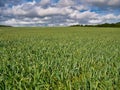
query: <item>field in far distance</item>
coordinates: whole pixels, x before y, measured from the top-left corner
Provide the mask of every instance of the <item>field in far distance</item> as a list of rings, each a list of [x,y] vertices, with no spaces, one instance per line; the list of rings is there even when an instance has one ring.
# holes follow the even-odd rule
[[[94,28],[88,27],[67,27],[45,28],[40,28],[36,27],[30,28],[19,28],[14,28],[10,27],[2,28],[1,26],[0,31],[0,90],[5,90],[3,89],[10,90],[119,90],[120,88],[120,28],[102,28],[92,27]]]

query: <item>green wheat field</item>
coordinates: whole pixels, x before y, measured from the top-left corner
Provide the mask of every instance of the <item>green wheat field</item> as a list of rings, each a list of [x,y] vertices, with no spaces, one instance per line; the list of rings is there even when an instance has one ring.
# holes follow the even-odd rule
[[[24,27],[1,27],[0,30],[0,90],[119,90],[120,88],[120,28],[108,28],[88,27],[56,27],[52,28],[48,27],[49,28],[31,27],[32,28]]]

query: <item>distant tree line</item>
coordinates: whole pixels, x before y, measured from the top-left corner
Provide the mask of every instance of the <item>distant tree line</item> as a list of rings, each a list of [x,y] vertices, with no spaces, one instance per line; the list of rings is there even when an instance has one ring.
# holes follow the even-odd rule
[[[13,26],[4,25],[0,25],[0,27],[11,27]]]
[[[95,25],[73,25],[70,27],[120,27],[120,22],[116,23],[110,23],[112,24],[108,23],[101,24]]]
[[[93,25],[72,25],[69,27],[120,27],[120,22],[116,23],[110,23],[112,24],[108,23],[101,24]],[[11,27],[13,26],[5,25],[0,25],[0,27]]]

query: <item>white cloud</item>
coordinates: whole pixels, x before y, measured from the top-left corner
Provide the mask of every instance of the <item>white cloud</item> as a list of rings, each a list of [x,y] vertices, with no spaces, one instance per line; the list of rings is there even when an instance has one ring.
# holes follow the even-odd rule
[[[92,24],[97,24],[102,23],[102,20],[89,20],[89,23]]]
[[[107,20],[112,19],[117,19],[117,17],[113,14],[108,14],[101,17],[102,18]]]
[[[59,0],[58,5],[62,7],[71,6],[75,4],[75,1],[71,0]]]
[[[74,8],[80,11],[81,10],[89,10],[89,8],[83,5],[75,5]]]
[[[7,20],[2,22],[1,24],[10,25],[19,26],[24,25],[22,26],[27,25],[33,25],[40,24],[38,25],[43,24],[45,23],[45,21],[39,18],[35,18],[31,19],[32,18],[25,18],[21,19],[11,18],[13,19],[9,19]]]
[[[41,4],[42,6],[50,4],[50,0],[41,0],[40,2],[40,6]]]
[[[104,15],[99,15],[94,19],[89,20],[89,23],[92,24],[106,23],[113,23],[118,20],[119,22],[120,20],[120,15],[108,14]]]
[[[61,8],[59,7],[53,7],[43,8],[40,6],[35,6],[37,5],[30,3],[32,4],[24,4],[16,6],[14,6],[11,8],[9,8],[3,11],[1,9],[1,13],[5,14],[6,15],[10,14],[11,15],[25,16],[29,16],[27,17],[31,16],[35,17],[40,16],[55,15],[60,14],[61,15],[65,15],[73,12],[73,9],[72,9],[68,7]],[[28,7],[29,5],[29,9]]]
[[[54,7],[50,7],[46,9],[44,9],[40,7],[36,7],[35,9],[37,12],[39,16],[53,15],[57,15],[57,14],[61,15],[65,15],[73,12],[73,10],[69,8],[65,7],[67,8],[62,8]]]
[[[83,3],[86,2],[86,4],[81,4],[77,3],[77,0],[60,0],[57,4],[53,5],[50,5],[50,0],[42,0],[38,3],[34,1],[33,2],[29,2],[14,6],[11,9],[10,7],[0,8],[0,20],[1,20],[0,24],[12,25],[16,26],[25,25],[30,25],[36,26],[34,25],[43,26],[63,26],[67,26],[75,24],[96,24],[100,23],[113,22],[120,21],[120,15],[115,15],[115,14],[111,12],[105,14],[97,13],[94,11],[91,12],[91,9],[88,9],[91,7],[85,6],[89,3],[94,6],[97,5],[100,7],[104,6],[106,3],[106,6],[114,6],[118,4],[119,0],[115,0],[114,4],[113,2],[112,4],[112,0],[106,1],[108,0],[86,0],[82,1]]]
[[[84,11],[85,12],[74,11],[74,13],[71,13],[70,16],[71,18],[80,19],[87,19],[94,18],[99,14],[94,13],[96,12]]]

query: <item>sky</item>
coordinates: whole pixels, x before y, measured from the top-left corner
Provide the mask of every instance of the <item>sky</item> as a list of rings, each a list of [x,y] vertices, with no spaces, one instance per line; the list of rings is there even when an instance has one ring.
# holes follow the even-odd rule
[[[96,24],[109,23],[113,23],[120,22],[120,0],[0,0],[0,24],[4,25],[19,26],[67,26],[81,24]]]

